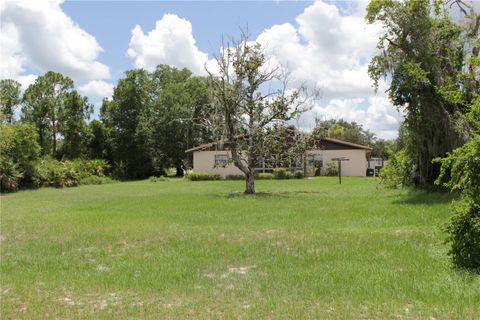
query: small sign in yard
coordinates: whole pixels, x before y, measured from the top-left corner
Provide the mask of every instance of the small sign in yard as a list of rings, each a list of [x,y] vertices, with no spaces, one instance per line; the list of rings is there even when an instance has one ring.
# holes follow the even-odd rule
[[[341,169],[342,161],[348,161],[350,160],[345,157],[340,157],[336,158],[332,158],[332,160],[334,160],[338,162],[338,170],[339,184],[341,184]]]

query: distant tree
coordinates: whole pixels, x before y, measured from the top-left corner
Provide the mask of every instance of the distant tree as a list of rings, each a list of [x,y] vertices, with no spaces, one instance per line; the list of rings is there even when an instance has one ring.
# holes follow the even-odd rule
[[[73,91],[66,94],[63,103],[63,107],[59,115],[59,121],[58,130],[63,137],[61,148],[61,154],[63,158],[72,159],[81,157],[85,157],[86,146],[85,145],[85,139],[87,132],[87,126],[86,121],[90,116],[93,111],[93,106],[88,103],[88,99],[79,95],[77,91]]]
[[[62,115],[65,105],[65,100],[68,93],[72,91],[73,87],[73,81],[69,78],[59,73],[49,71],[44,75],[37,78],[34,84],[30,85],[24,93],[23,120],[28,122],[34,124],[38,132],[40,145],[42,149],[42,154],[49,154],[56,158],[57,154],[57,137],[60,128]]]
[[[368,130],[363,128],[363,126],[354,122],[349,122],[342,119],[336,120],[332,119],[324,121],[316,120],[316,125],[313,131],[314,135],[318,137],[327,137],[334,138],[358,144],[365,145],[372,145],[375,139],[375,135]]]
[[[186,157],[185,150],[198,144],[205,142],[207,133],[202,123],[208,104],[208,84],[206,79],[201,77],[193,77],[190,71],[186,69],[181,70],[160,64],[151,76],[155,93],[153,104],[143,115],[140,126],[141,131],[148,143],[148,147],[154,171],[159,174],[168,166],[176,167],[178,176],[183,175],[183,163]]]
[[[344,132],[344,128],[337,123],[334,123],[328,130],[327,136],[329,137],[327,138],[331,138],[343,140],[344,138],[345,133]]]
[[[388,159],[390,151],[391,150],[393,150],[394,146],[394,141],[392,140],[377,139],[371,144],[372,150],[370,154],[370,156],[375,157],[379,157],[383,159]]]
[[[219,71],[218,75],[210,72],[214,109],[213,113],[222,121],[212,122],[217,124],[211,131],[218,132],[223,132],[228,141],[232,157],[231,162],[245,174],[246,180],[245,194],[255,194],[254,180],[255,169],[262,154],[264,142],[268,133],[266,129],[275,123],[281,123],[289,120],[299,115],[305,108],[306,98],[302,97],[303,88],[289,91],[287,87],[288,82],[281,70],[270,66],[261,46],[257,43],[249,43],[247,35],[243,35],[239,40],[233,40],[222,45],[221,53],[216,57]],[[273,87],[280,89],[268,89]]]
[[[148,72],[142,69],[127,71],[125,78],[119,80],[111,100],[104,99],[101,108],[101,118],[108,129],[113,163],[116,174],[125,178],[144,178],[149,176],[152,172],[151,160],[149,155],[147,142],[144,135],[139,133],[138,129],[143,113],[147,112],[152,105],[152,97],[154,93],[150,76]]]
[[[15,110],[19,105],[21,101],[21,87],[20,83],[14,80],[10,79],[2,79],[0,82],[0,118],[2,123],[12,123],[13,121]]]
[[[93,159],[106,159],[111,161],[110,149],[108,141],[108,135],[107,128],[101,121],[97,120],[93,120],[87,125],[86,132],[85,142],[86,148],[86,153],[88,158]]]

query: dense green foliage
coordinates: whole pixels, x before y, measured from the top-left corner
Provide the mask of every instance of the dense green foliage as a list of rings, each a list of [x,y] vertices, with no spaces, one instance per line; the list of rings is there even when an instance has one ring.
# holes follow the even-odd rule
[[[37,78],[35,82],[26,89],[22,97],[20,93],[20,85],[15,80],[1,80],[0,85],[2,132],[5,131],[5,148],[2,148],[2,191],[35,185],[32,176],[40,155],[61,161],[63,169],[55,170],[58,166],[47,160],[41,163],[50,163],[50,176],[63,176],[63,171],[69,172],[69,163],[64,160],[87,159],[105,159],[109,164],[113,175],[120,178],[131,179],[145,178],[152,175],[162,175],[169,167],[177,168],[177,175],[182,175],[190,159],[183,153],[186,149],[211,140],[210,132],[203,122],[209,104],[207,82],[206,78],[192,76],[191,72],[186,69],[179,70],[165,65],[161,65],[152,73],[140,69],[127,71],[124,78],[119,80],[114,92],[112,99],[104,99],[101,109],[100,120],[93,120],[87,123],[94,107],[75,90],[73,81],[64,75],[51,71]],[[14,139],[19,139],[12,132],[25,132],[25,124],[34,129],[24,143],[12,143]],[[77,185],[79,180],[73,175],[64,181],[52,182],[55,178],[40,184],[55,185]],[[8,127],[6,123],[13,122],[14,110],[23,101],[22,112],[19,120]],[[35,157],[28,164],[33,168],[27,168],[22,159],[31,157],[31,152],[35,153]]]
[[[287,177],[287,170],[284,168],[275,168],[273,171],[274,178],[277,179],[286,179]]]
[[[478,36],[478,27],[480,20],[474,10],[464,19],[475,18],[473,23],[458,24],[450,18],[448,4],[443,1],[417,0],[404,1],[374,0],[369,3],[366,17],[368,22],[382,24],[385,33],[380,37],[378,47],[382,52],[371,60],[369,70],[370,75],[377,86],[382,77],[392,77],[388,91],[392,103],[405,113],[404,129],[409,133],[403,136],[407,153],[414,163],[414,176],[417,184],[423,186],[432,185],[439,173],[439,165],[431,162],[435,157],[444,156],[465,141],[465,126],[460,115],[465,113],[480,90],[478,75]]]
[[[27,88],[23,96],[24,104],[22,110],[22,120],[35,126],[39,136],[39,142],[42,151],[42,155],[49,155],[55,158],[61,158],[63,155],[68,158],[78,157],[83,151],[81,146],[84,127],[86,126],[85,121],[90,115],[92,111],[92,106],[88,104],[87,98],[80,96],[73,88],[73,82],[70,78],[58,73],[50,71],[44,75],[37,78],[34,83]],[[62,152],[58,152],[58,145],[59,135],[63,136],[64,143]]]
[[[27,124],[11,124],[3,125],[0,125],[0,177],[1,191],[15,191],[21,185],[31,185],[36,172],[35,164],[40,155],[40,147],[37,141],[38,136],[34,127]]]
[[[0,123],[12,123],[13,121],[16,108],[18,107],[21,101],[21,95],[20,90],[21,86],[19,82],[11,79],[0,79]]]
[[[216,173],[204,172],[188,172],[185,176],[186,179],[192,181],[197,181],[220,180],[221,178],[221,176],[220,175]]]
[[[465,200],[463,201],[456,202],[452,205],[454,214],[448,224],[446,224],[445,229],[448,233],[447,241],[451,246],[449,253],[454,264],[459,267],[473,270],[480,271],[480,205],[470,200]]]
[[[66,160],[59,161],[49,157],[41,159],[40,154],[41,148],[37,142],[38,136],[36,129],[32,125],[25,123],[3,125],[0,126],[0,135],[2,138],[0,141],[0,183],[2,192],[10,191],[14,191],[21,187],[30,187],[47,186],[66,187],[78,185],[85,178],[84,184],[96,178],[86,179],[92,176],[103,177],[109,173],[110,167],[108,163],[104,160],[86,160],[78,159],[71,161]]]
[[[257,174],[256,178],[260,180],[270,180],[275,178],[274,174],[272,173],[267,173],[269,172],[264,173],[262,172]]]
[[[368,156],[375,157],[379,157],[383,159],[388,159],[389,155],[388,149],[396,149],[395,142],[392,140],[386,140],[377,138],[374,133],[370,132],[368,129],[364,129],[362,125],[355,122],[349,122],[342,119],[336,120],[335,119],[322,121],[316,118],[316,125],[312,132],[312,136],[318,138],[324,137],[337,139],[358,144],[372,147],[372,150]]]
[[[85,179],[84,183],[95,180],[91,176],[103,177],[109,172],[110,167],[106,161],[102,160],[85,160],[77,159],[72,161],[68,160],[60,161],[50,158],[43,158],[36,167],[36,174],[34,178],[37,185],[42,186],[67,187],[76,186],[80,184],[82,179]]]
[[[207,83],[205,78],[195,77],[186,69],[179,70],[165,65],[159,65],[155,71],[151,73],[141,69],[126,71],[126,78],[120,79],[115,89],[112,100],[104,99],[100,116],[107,130],[101,129],[98,125],[92,129],[96,129],[96,134],[91,141],[91,150],[98,154],[99,147],[104,140],[103,136],[107,134],[110,150],[112,164],[116,175],[126,178],[145,178],[152,175],[162,175],[165,169],[172,166],[177,168],[177,175],[183,175],[185,155],[184,150],[207,141],[209,136],[206,128],[202,123],[208,104]]]
[[[328,176],[337,176],[339,172],[338,164],[337,161],[329,161],[326,165],[325,171],[325,175]]]
[[[381,169],[380,174],[380,182],[385,186],[389,188],[396,188],[410,186],[413,180],[413,164],[411,159],[407,154],[406,150],[402,150],[396,153],[393,153],[389,156],[389,160],[385,166]]]
[[[169,179],[167,177],[163,176],[151,176],[150,178],[149,176],[149,181],[154,183],[158,182],[162,182],[169,181]]]
[[[373,179],[345,177],[341,186],[336,178],[320,177],[300,180],[257,180],[257,197],[244,196],[241,192],[243,181],[220,181],[190,182],[180,178],[151,184],[148,180],[62,189],[47,188],[2,195],[1,251],[0,270],[2,277],[1,319],[68,319],[72,318],[91,319],[216,319],[229,318],[254,319],[478,319],[480,315],[480,277],[450,268],[443,238],[437,227],[449,219],[449,194],[435,194],[414,190],[380,190]]]
[[[451,190],[460,192],[461,196],[461,200],[453,204],[453,209],[454,213],[451,222],[445,227],[449,235],[446,241],[451,244],[450,254],[454,263],[458,266],[470,269],[475,269],[480,271],[480,97],[474,101],[471,109],[466,118],[471,128],[472,139],[461,147],[456,149],[446,157],[442,159],[437,159],[441,164],[441,172],[437,183],[444,185]]]
[[[227,176],[226,174],[225,180],[244,180],[245,178],[246,177],[242,174],[228,174]]]

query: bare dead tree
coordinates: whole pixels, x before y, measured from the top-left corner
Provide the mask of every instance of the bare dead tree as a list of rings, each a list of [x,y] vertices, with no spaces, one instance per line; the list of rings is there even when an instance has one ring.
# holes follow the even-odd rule
[[[223,40],[220,52],[215,58],[218,65],[218,74],[209,69],[213,106],[212,110],[215,120],[211,122],[214,132],[221,132],[228,141],[231,154],[231,162],[245,174],[246,182],[245,194],[255,194],[254,180],[255,168],[258,164],[258,159],[262,155],[264,143],[267,139],[268,127],[276,123],[286,122],[297,117],[309,108],[309,104],[316,93],[309,94],[304,85],[294,89],[289,88],[289,76],[285,69],[278,66],[274,66],[265,54],[260,44],[250,42],[246,33],[242,32],[241,36],[238,40],[231,38],[227,41]]]

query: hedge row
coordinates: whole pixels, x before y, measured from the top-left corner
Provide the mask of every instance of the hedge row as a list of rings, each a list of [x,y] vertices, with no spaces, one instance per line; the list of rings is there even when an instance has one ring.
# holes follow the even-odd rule
[[[44,186],[65,187],[69,187],[76,186],[80,184],[102,184],[114,182],[114,180],[106,176],[111,168],[105,160],[83,160],[79,159],[71,161],[60,161],[49,158],[45,158],[31,163],[31,169],[27,172],[19,171],[16,166],[12,165],[11,168],[6,166],[10,162],[4,162],[1,169],[0,182],[2,192],[8,192],[17,190],[20,186],[20,181],[24,181],[28,176],[28,181],[25,182],[24,187],[40,187]]]
[[[216,173],[198,172],[188,172],[185,177],[187,179],[193,181],[199,181],[216,180],[220,180],[221,178],[221,176],[220,175]]]
[[[256,173],[255,178],[259,180],[284,179],[304,179],[304,172],[300,170],[294,171],[295,172],[288,171],[284,168],[277,168],[273,170],[273,173]],[[216,173],[198,172],[190,172],[184,177],[187,179],[193,181],[221,180],[222,179],[220,175]],[[242,174],[230,174],[225,177],[225,180],[244,180],[245,176]]]

